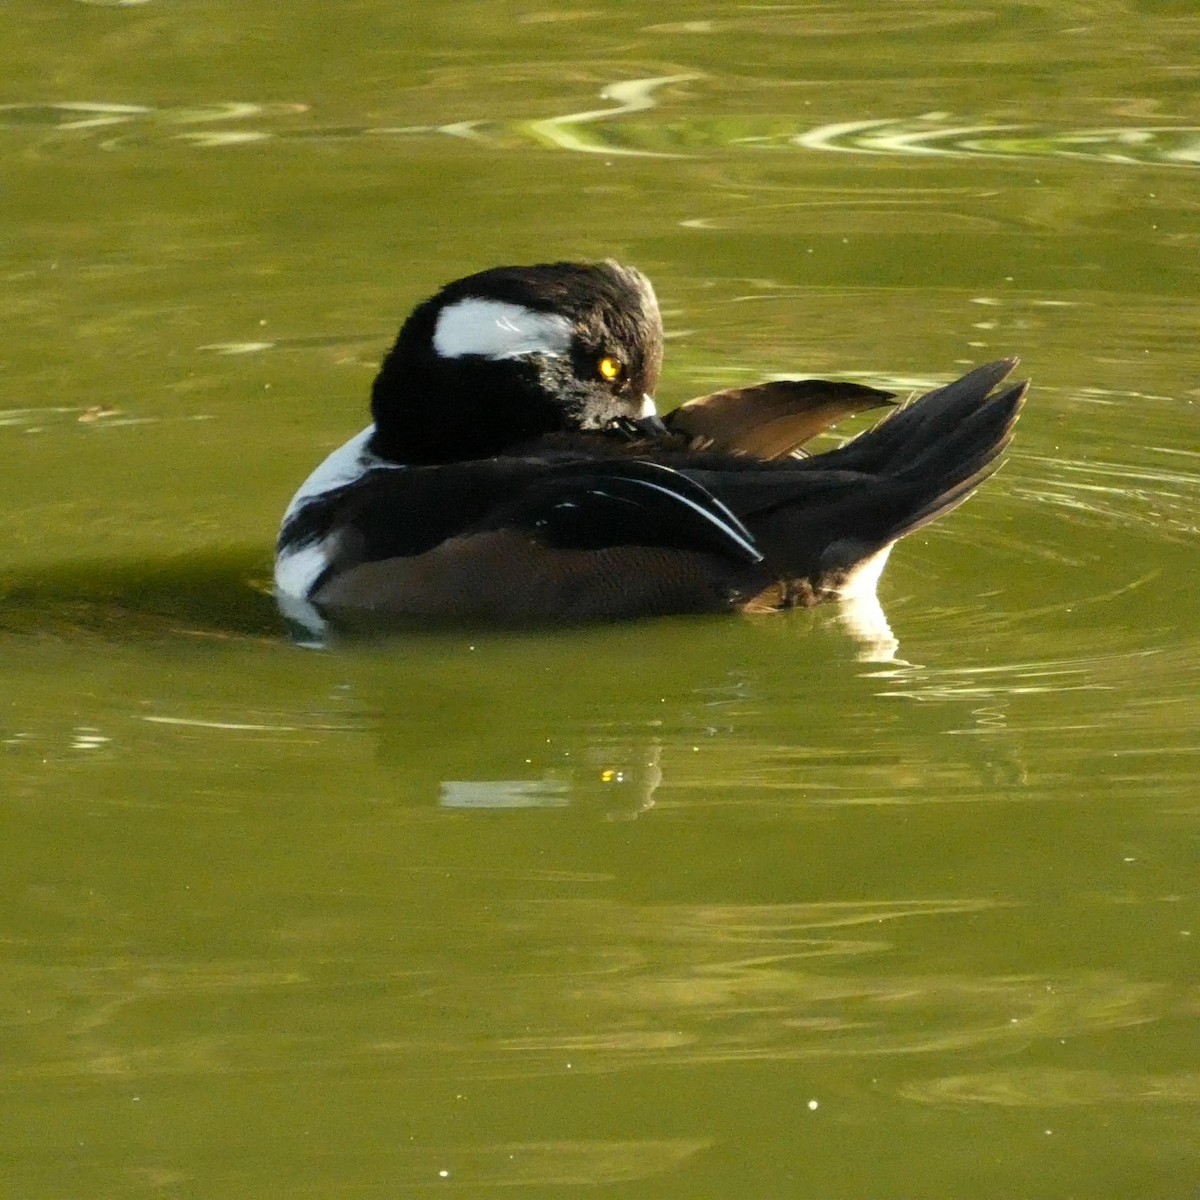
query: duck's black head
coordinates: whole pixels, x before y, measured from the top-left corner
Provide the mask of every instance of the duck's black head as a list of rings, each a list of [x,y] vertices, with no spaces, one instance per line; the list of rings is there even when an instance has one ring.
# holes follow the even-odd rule
[[[397,462],[429,464],[492,456],[543,435],[557,432],[602,429],[617,420],[649,415],[662,359],[662,323],[651,283],[637,270],[608,261],[499,267],[453,282],[415,309],[402,328],[373,385],[374,452]]]

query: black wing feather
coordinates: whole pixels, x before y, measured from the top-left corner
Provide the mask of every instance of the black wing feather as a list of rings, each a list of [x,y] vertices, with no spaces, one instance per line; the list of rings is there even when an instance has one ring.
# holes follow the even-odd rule
[[[375,469],[346,488],[331,491],[301,506],[281,531],[280,546],[297,547],[317,542],[336,529],[339,543],[331,567],[341,571],[353,564],[421,554],[452,538],[507,528],[525,529],[550,547],[588,549],[620,545],[660,546],[709,553],[750,564],[762,560],[749,530],[731,510],[703,486],[675,469],[637,458],[549,463],[532,459],[488,459],[436,466]]]
[[[709,553],[747,563],[757,563],[763,558],[746,526],[703,486],[678,471],[646,460],[615,460],[573,465],[551,472],[528,488],[515,502],[491,516],[482,529],[527,528],[548,545],[558,548],[595,549],[620,545],[658,546]]]

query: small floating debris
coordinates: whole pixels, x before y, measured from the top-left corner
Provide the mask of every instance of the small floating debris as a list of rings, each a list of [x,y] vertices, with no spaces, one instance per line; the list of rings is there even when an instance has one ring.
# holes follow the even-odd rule
[[[93,423],[110,417],[123,415],[122,410],[116,407],[104,404],[95,404],[83,410],[77,418],[80,423]]]
[[[242,355],[262,352],[274,348],[276,342],[270,341],[246,341],[242,342],[227,342],[211,343],[199,346],[197,350],[216,353],[223,355]]]

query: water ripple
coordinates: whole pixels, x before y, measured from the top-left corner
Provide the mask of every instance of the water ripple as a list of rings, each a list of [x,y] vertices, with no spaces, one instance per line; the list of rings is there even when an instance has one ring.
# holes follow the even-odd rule
[[[1121,166],[1151,165],[1184,168],[1200,167],[1200,125],[1161,123],[1054,128],[1033,122],[996,122],[937,110],[910,116],[854,117],[807,127],[788,114],[727,114],[715,117],[687,111],[687,95],[672,86],[706,79],[705,75],[684,73],[615,80],[598,91],[607,107],[570,110],[556,116],[505,121],[482,113],[458,113],[443,121],[414,124],[322,124],[314,107],[306,102],[225,101],[173,108],[94,101],[37,102],[0,104],[0,129],[87,136],[103,131],[102,149],[130,149],[157,135],[201,149],[218,149],[281,140],[347,140],[436,136],[479,142],[493,149],[527,150],[529,143],[572,153],[661,158],[696,157],[719,149],[758,154],[770,150],[903,157],[1086,160]],[[669,107],[669,120],[629,120]]]
[[[811,151],[883,155],[1016,158],[1064,158],[1096,160],[1123,165],[1152,164],[1191,167],[1200,166],[1200,125],[1116,126],[1060,130],[1019,123],[997,124],[955,120],[950,113],[934,112],[911,118],[889,118],[843,121],[822,125],[791,137],[792,144]]]
[[[1121,1076],[1098,1070],[1028,1069],[1024,1070],[1003,1070],[922,1081],[904,1086],[900,1092],[905,1098],[933,1104],[983,1104],[1004,1107],[1025,1107],[1161,1103],[1194,1104],[1200,1102],[1200,1073],[1188,1072],[1171,1075],[1130,1074]]]
[[[655,107],[654,93],[665,85],[693,80],[699,76],[683,74],[627,81],[610,85],[601,92],[601,98],[618,102],[616,107],[581,112],[529,123],[526,128],[529,133],[555,147],[579,152],[658,157],[680,157],[675,154],[665,155],[661,152],[624,146],[616,146],[584,136],[579,127]]]
[[[1046,468],[1046,474],[1023,479],[1013,489],[1014,495],[1063,508],[1073,513],[1102,518],[1107,523],[1130,523],[1144,525],[1158,536],[1176,540],[1200,534],[1196,504],[1200,488],[1200,471],[1100,461],[1080,462],[1053,456],[1025,455],[1025,461]]]
[[[915,1056],[960,1049],[1008,1054],[1034,1045],[1167,1021],[1194,1004],[1194,991],[1105,973],[982,975],[901,972],[890,959],[907,923],[995,912],[995,901],[971,899],[815,904],[634,906],[579,900],[513,905],[479,931],[490,949],[480,964],[473,954],[390,960],[386,954],[363,968],[381,985],[354,1038],[334,1037],[347,983],[338,970],[322,965],[312,945],[264,959],[195,965],[121,959],[53,970],[9,966],[4,981],[33,991],[30,1004],[12,1010],[11,1022],[41,1026],[49,1044],[6,1065],[9,1079],[234,1074],[266,1069],[298,1052],[296,1034],[283,1024],[272,1036],[238,1034],[224,1025],[225,1004],[240,996],[283,1007],[303,1001],[332,1022],[303,1049],[310,1068],[354,1060],[392,1063],[407,1073],[480,1079],[609,1073],[652,1065]],[[206,1018],[174,1035],[145,1037],[141,1014],[166,1002],[191,1005]],[[494,1010],[487,1036],[462,1039],[461,999],[487,992]],[[921,1084],[923,1100],[977,1097],[984,1084]],[[71,1014],[58,1013],[52,998],[69,993],[76,1001]]]

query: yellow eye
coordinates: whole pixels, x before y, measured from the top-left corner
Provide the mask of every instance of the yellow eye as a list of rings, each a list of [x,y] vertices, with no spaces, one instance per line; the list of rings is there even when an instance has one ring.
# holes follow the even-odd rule
[[[624,364],[619,360],[610,356],[604,356],[597,364],[597,371],[606,381],[613,382],[621,378],[624,371]]]

